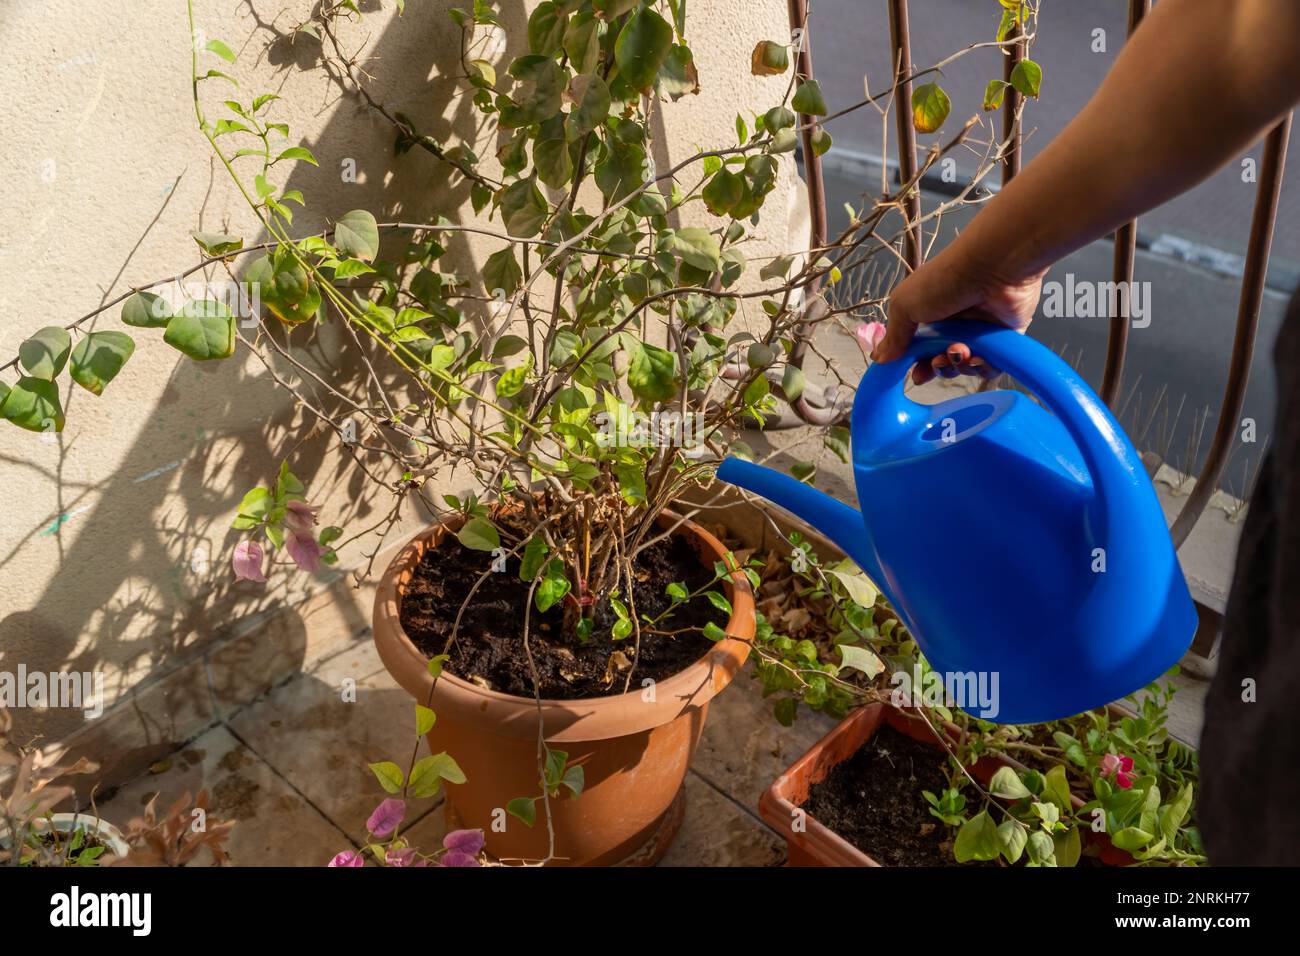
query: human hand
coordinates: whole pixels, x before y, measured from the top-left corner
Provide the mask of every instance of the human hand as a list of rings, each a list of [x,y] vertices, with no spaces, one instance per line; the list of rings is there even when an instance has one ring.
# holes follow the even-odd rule
[[[955,318],[977,319],[1001,324],[1023,333],[1032,321],[1040,295],[1043,272],[1017,281],[965,269],[942,254],[915,271],[896,286],[890,298],[887,330],[872,355],[873,361],[892,361],[903,355],[920,325]],[[952,343],[944,354],[935,357],[928,363],[918,363],[912,372],[913,381],[919,386],[935,377],[954,378],[960,374],[973,374],[989,380],[1001,373],[963,343]]]

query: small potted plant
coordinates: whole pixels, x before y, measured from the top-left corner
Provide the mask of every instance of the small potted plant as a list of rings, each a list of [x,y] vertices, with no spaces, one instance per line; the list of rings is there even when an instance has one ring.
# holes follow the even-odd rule
[[[11,741],[12,719],[7,709],[0,705],[0,772],[12,775],[7,794],[0,793],[0,865],[56,867],[98,865],[105,855],[124,855],[128,847],[117,828],[93,815],[53,812],[53,808],[73,797],[74,788],[58,781],[69,776],[95,772],[97,766],[83,758],[72,766],[40,768],[35,750],[23,750]]]

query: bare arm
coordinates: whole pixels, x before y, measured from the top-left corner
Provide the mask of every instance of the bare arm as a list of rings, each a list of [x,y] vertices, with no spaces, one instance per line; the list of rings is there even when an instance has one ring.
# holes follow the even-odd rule
[[[1300,0],[1161,0],[1127,44],[1093,99],[1052,143],[988,204],[944,251],[898,285],[892,297],[888,333],[875,352],[877,361],[899,357],[919,325],[963,314],[1022,328],[1032,319],[1042,276],[1054,261],[1193,186],[1240,153],[1300,100]],[[967,363],[968,350],[951,362],[936,358],[936,368]]]

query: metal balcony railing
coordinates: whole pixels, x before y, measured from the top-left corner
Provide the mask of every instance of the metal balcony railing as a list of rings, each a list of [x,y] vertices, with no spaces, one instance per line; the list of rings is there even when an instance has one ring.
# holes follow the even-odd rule
[[[1170,530],[1176,548],[1182,545],[1201,516],[1221,478],[1240,419],[1252,360],[1291,123],[1290,113],[1266,135],[1242,281],[1229,372],[1210,449],[1194,486]],[[802,152],[811,218],[810,248],[823,248],[827,242],[826,196],[820,157],[810,147],[816,117],[803,115]],[[911,103],[913,76],[907,0],[888,0],[897,103]],[[1128,342],[1127,298],[1119,296],[1121,312],[1111,316],[1105,365],[1099,395],[1114,409],[1122,378]],[[1021,137],[1018,129],[1021,95],[1008,87],[1002,107],[1003,139],[1008,143],[1001,161],[1000,176],[1003,186],[1021,169]],[[919,186],[905,197],[904,210],[908,224],[904,237],[903,258],[910,270],[921,264],[923,245]],[[1114,235],[1113,278],[1116,283],[1133,281],[1137,229],[1135,220],[1122,225]],[[808,0],[788,0],[790,26],[802,38],[794,65],[800,80],[813,78],[812,54],[807,32]],[[911,181],[916,171],[916,138],[908,109],[896,109],[899,181]],[[817,324],[816,309],[825,307],[816,287],[807,290],[810,312],[797,334],[789,362],[801,367],[812,330]],[[801,397],[791,408],[802,421],[819,426],[838,423],[847,415],[842,408],[816,408]],[[1128,0],[1128,32],[1130,36],[1150,9],[1150,0]],[[1024,41],[1012,42],[1003,77],[1009,82],[1012,70],[1026,52]]]

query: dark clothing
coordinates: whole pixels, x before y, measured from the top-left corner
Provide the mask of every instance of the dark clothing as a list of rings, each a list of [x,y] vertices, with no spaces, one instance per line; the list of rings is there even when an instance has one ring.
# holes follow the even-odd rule
[[[1273,350],[1278,392],[1275,432],[1252,495],[1241,539],[1225,620],[1217,671],[1207,695],[1200,761],[1202,788],[1197,818],[1211,865],[1300,865],[1300,805],[1296,801],[1294,782],[1300,769],[1300,556],[1300,293],[1293,299]]]

